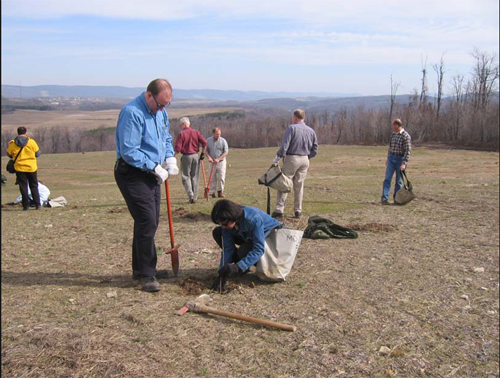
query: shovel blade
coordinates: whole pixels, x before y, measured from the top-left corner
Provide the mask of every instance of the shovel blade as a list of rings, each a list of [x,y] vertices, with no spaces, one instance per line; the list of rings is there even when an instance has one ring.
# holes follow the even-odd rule
[[[173,273],[176,277],[178,276],[179,268],[179,254],[178,250],[179,246],[177,246],[167,251],[166,254],[170,254],[171,256],[171,260]]]

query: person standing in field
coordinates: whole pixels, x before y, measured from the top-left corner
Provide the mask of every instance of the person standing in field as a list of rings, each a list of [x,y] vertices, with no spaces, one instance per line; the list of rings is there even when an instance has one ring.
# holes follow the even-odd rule
[[[156,279],[165,275],[166,271],[156,271],[157,256],[154,238],[159,224],[160,214],[161,186],[170,175],[175,175],[179,173],[172,143],[172,137],[169,132],[170,127],[168,115],[165,109],[170,103],[172,96],[172,86],[166,79],[155,79],[150,83],[145,91],[122,108],[118,117],[116,133],[117,157],[114,172],[116,182],[124,198],[134,222],[132,253],[132,261],[133,279],[140,279],[143,291],[152,292],[159,291],[161,287]]]
[[[28,192],[28,185],[31,192],[36,211],[41,208],[40,197],[38,187],[38,181],[37,172],[38,168],[37,163],[37,159],[40,155],[40,150],[35,140],[31,138],[27,135],[27,129],[24,127],[18,127],[17,132],[18,136],[14,139],[10,141],[6,152],[9,157],[15,160],[14,166],[16,173],[16,182],[19,186],[19,188],[22,198],[22,204],[24,212],[30,208],[30,200]]]
[[[286,130],[282,140],[281,145],[273,162],[276,165],[282,157],[284,161],[282,170],[285,175],[292,179],[293,183],[294,197],[294,214],[295,218],[300,218],[302,213],[303,194],[304,184],[309,166],[309,160],[317,155],[318,145],[317,137],[315,132],[312,128],[305,124],[305,112],[301,109],[296,109],[293,113],[292,120],[293,124],[289,125]],[[288,194],[278,191],[276,205],[271,217],[278,219],[282,219]]]
[[[411,152],[411,137],[409,133],[404,130],[402,121],[399,119],[394,119],[392,123],[392,130],[393,130],[390,141],[386,163],[386,169],[385,178],[383,184],[383,191],[381,199],[381,205],[389,205],[388,199],[393,175],[396,171],[396,179],[393,198],[403,185],[403,180],[401,171],[404,171],[407,167]]]
[[[206,154],[209,161],[212,165],[211,169],[214,169],[211,180],[209,194],[212,198],[216,198],[216,191],[218,197],[223,198],[225,197],[224,191],[226,171],[226,157],[228,154],[228,144],[226,140],[221,137],[221,128],[213,128],[213,136],[207,138],[207,143]]]
[[[189,199],[188,203],[193,205],[196,201],[198,196],[199,178],[199,172],[200,160],[204,160],[204,150],[207,145],[207,141],[198,130],[195,130],[190,127],[190,121],[188,117],[183,117],[179,120],[181,131],[176,139],[174,150],[175,154],[182,153],[181,164],[181,170],[182,182]],[[199,157],[197,156],[201,145],[201,153]]]

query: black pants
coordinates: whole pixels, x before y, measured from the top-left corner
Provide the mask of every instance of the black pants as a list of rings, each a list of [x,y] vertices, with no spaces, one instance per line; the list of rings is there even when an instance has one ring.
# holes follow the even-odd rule
[[[233,256],[232,263],[236,263],[244,258],[253,248],[253,242],[247,242],[239,236],[235,236],[234,239],[235,245],[239,245],[240,247],[236,249],[236,253]],[[222,248],[222,228],[223,227],[219,226],[214,228],[213,233],[213,237],[217,244]]]
[[[28,193],[28,184],[30,189],[35,207],[38,208],[41,206],[39,193],[38,186],[37,171],[33,172],[22,172],[16,171],[16,178],[22,198],[22,204],[24,210],[28,210],[30,205],[30,201]]]
[[[154,176],[137,168],[131,166],[124,163],[115,165],[115,179],[120,190],[124,198],[130,213],[134,220],[133,244],[132,249],[132,266],[133,272],[139,272],[143,276],[151,277],[155,275],[156,271],[157,259],[156,248],[154,240],[155,234],[159,224],[160,212],[161,188]]]

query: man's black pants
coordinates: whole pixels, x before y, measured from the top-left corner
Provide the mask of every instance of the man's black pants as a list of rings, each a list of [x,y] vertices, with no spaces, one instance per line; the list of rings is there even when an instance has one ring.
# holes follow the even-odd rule
[[[24,172],[16,171],[16,177],[19,188],[22,198],[22,205],[24,210],[28,210],[30,205],[30,201],[28,193],[28,184],[32,195],[33,201],[37,209],[41,206],[38,185],[37,171],[33,172]]]
[[[161,188],[156,179],[153,175],[124,163],[115,165],[115,179],[120,190],[124,198],[130,213],[134,220],[134,227],[132,253],[132,266],[133,272],[139,272],[143,276],[155,276],[156,271],[157,259],[156,248],[154,240],[155,234],[159,224],[160,212]]]

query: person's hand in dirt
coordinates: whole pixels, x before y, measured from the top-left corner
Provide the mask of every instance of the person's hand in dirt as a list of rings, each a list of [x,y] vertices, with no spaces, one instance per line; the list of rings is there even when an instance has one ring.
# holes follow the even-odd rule
[[[231,264],[226,264],[218,270],[219,275],[231,278],[238,277],[242,272],[238,265],[234,263],[229,263]]]
[[[226,276],[217,275],[214,279],[214,280],[211,286],[211,290],[212,290],[216,292],[226,292],[227,289],[226,284],[227,279]]]

